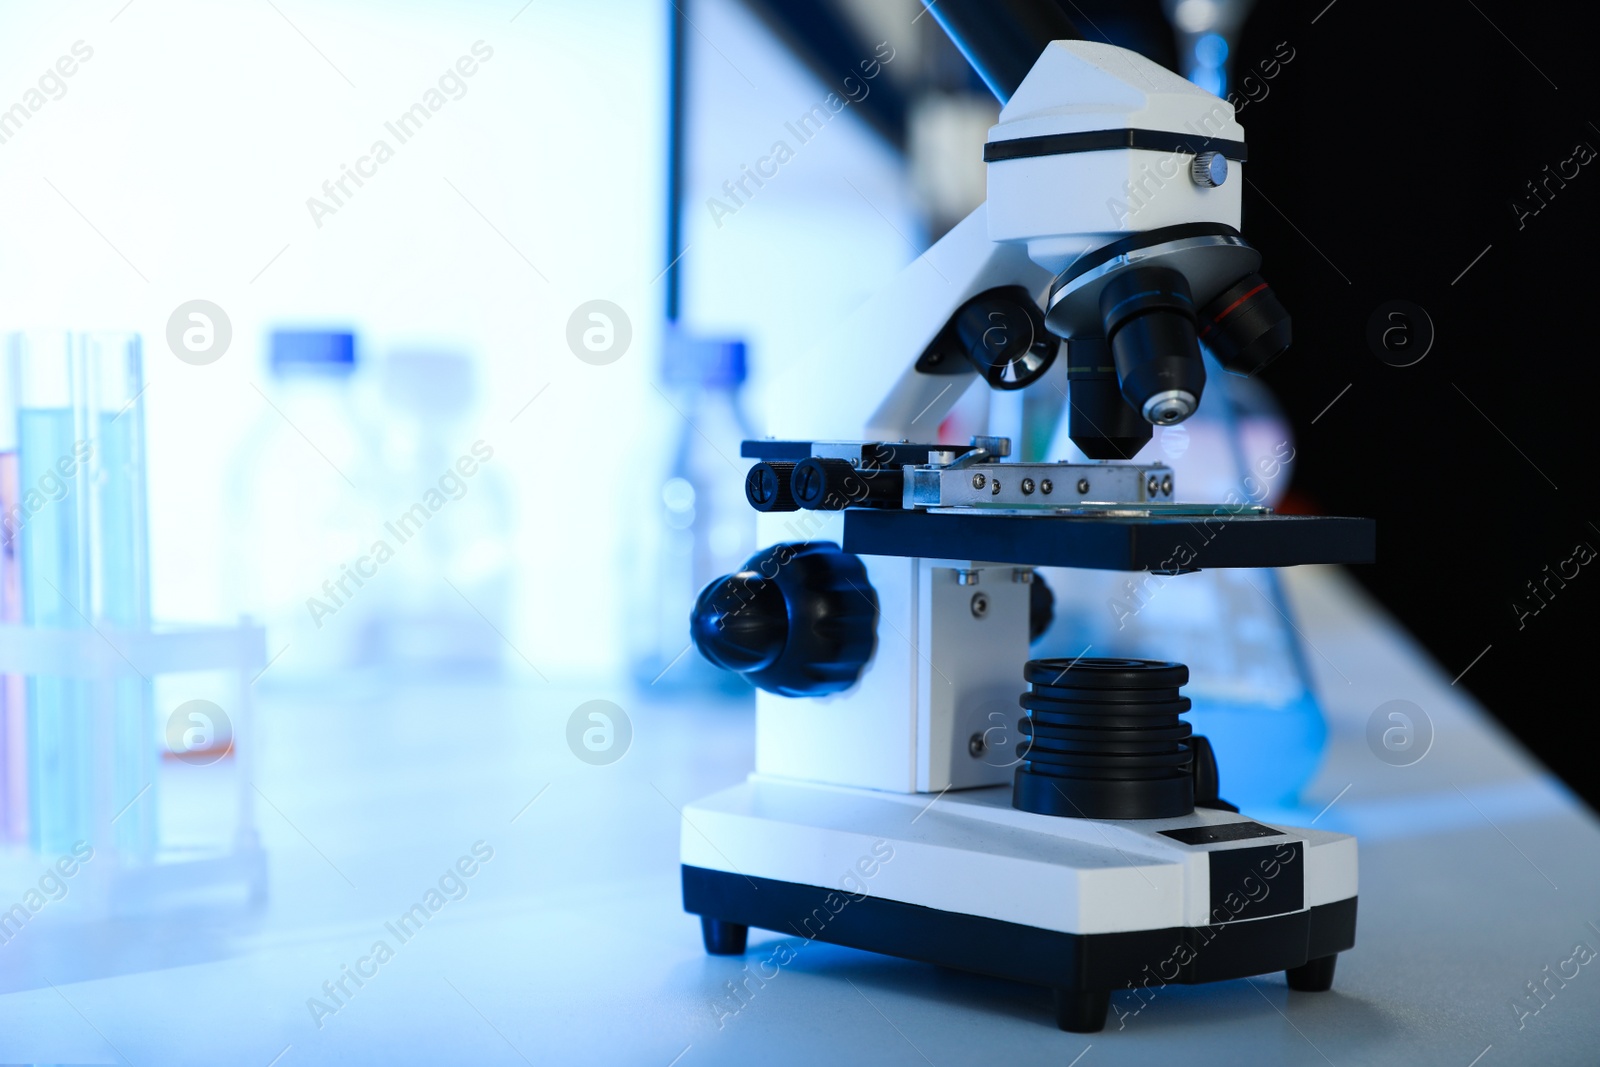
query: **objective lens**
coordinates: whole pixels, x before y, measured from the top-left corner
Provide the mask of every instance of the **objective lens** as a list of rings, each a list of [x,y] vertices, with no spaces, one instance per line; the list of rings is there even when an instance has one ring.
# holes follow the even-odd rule
[[[1130,267],[1109,279],[1102,290],[1099,305],[1123,398],[1151,424],[1169,425],[1184,421],[1197,410],[1206,379],[1196,334],[1195,307],[1187,280],[1179,271],[1162,267]]]
[[[1152,438],[1152,426],[1124,398],[1118,384],[1108,345],[1102,338],[1075,338],[1067,342],[1069,389],[1069,437],[1088,458],[1095,460],[1131,460]]]
[[[1228,372],[1249,376],[1262,369],[1285,351],[1292,341],[1292,326],[1290,317],[1266,281],[1258,274],[1250,274],[1227,288],[1199,313],[1200,339]]]

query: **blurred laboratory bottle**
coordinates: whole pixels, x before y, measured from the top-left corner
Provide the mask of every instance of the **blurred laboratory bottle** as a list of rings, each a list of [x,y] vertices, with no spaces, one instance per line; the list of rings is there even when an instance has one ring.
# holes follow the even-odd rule
[[[754,514],[743,493],[746,471],[751,462],[740,458],[740,442],[753,436],[740,393],[747,378],[747,355],[744,341],[697,338],[673,330],[667,336],[662,367],[663,382],[681,418],[671,420],[658,454],[666,456],[655,499],[644,501],[654,521],[642,525],[640,558],[648,571],[631,590],[625,617],[633,619],[633,675],[638,682],[660,689],[747,691],[749,686],[734,674],[716,669],[689,649],[688,619],[698,592],[714,578],[735,571],[754,550]]]
[[[348,331],[278,329],[269,338],[268,373],[257,418],[239,446],[229,508],[238,555],[235,596],[243,611],[265,622],[272,653],[284,652],[272,668],[273,679],[316,675],[353,664],[358,658],[365,596],[351,569],[381,532],[381,517],[371,498],[374,488],[368,460],[374,431],[360,417],[355,393],[361,375],[354,334]]]
[[[369,575],[371,611],[362,615],[361,654],[363,661],[433,671],[497,668],[503,661],[505,647],[494,631],[507,632],[513,600],[511,543],[513,515],[509,483],[492,441],[481,439],[472,417],[478,406],[477,367],[467,354],[434,348],[400,347],[374,363],[378,387],[365,393],[368,422],[378,427],[374,490],[383,521],[376,533],[391,552],[380,564],[375,553],[361,568]]]
[[[90,442],[91,598],[93,617],[114,631],[144,631],[150,628],[149,528],[142,348],[138,334],[95,332],[81,335],[87,383],[87,430]],[[151,717],[152,687],[149,678],[127,671],[111,680],[113,761],[110,801],[117,818],[112,825],[115,845],[122,859],[148,859],[153,850],[156,833],[156,729]]]

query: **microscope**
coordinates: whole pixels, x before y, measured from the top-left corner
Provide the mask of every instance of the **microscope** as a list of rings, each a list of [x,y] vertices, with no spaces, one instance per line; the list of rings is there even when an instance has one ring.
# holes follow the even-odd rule
[[[690,624],[699,652],[757,686],[756,770],[742,783],[684,807],[681,837],[682,897],[712,955],[743,954],[750,926],[1052,988],[1061,1029],[1090,1033],[1104,1028],[1114,991],[1132,990],[1141,1006],[1169,983],[1199,984],[1284,970],[1291,990],[1329,990],[1338,953],[1354,946],[1358,850],[1350,835],[1256,822],[1222,799],[1213,749],[1186,724],[1183,663],[1096,657],[1030,659],[1030,643],[1050,625],[1052,597],[1037,567],[1185,574],[1202,568],[1370,562],[1376,535],[1369,519],[1275,514],[1261,505],[1179,503],[1171,466],[1136,458],[1156,427],[1180,424],[1198,408],[1207,379],[1202,345],[1227,372],[1252,375],[1289,347],[1290,318],[1260,274],[1260,255],[1238,231],[1246,149],[1231,106],[1134,52],[1082,40],[1052,4],[943,0],[929,8],[1004,103],[985,147],[989,199],[907,268],[785,379],[779,438],[744,442],[747,493],[765,549],[700,593]],[[1014,460],[1005,436],[940,443],[936,428],[969,386],[1018,391],[1042,382],[1056,360],[1066,359],[1068,435],[1088,462]]]

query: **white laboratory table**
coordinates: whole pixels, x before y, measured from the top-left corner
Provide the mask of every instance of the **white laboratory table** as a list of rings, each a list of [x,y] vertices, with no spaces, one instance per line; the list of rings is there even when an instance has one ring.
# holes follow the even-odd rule
[[[677,850],[680,805],[738,780],[752,767],[753,727],[748,704],[687,704],[604,680],[577,689],[531,681],[429,681],[352,676],[331,684],[263,692],[255,783],[264,799],[257,818],[270,859],[270,894],[258,909],[226,896],[165,915],[108,922],[39,924],[0,947],[0,1063],[267,1064],[718,1064],[1300,1064],[1501,1067],[1511,1064],[1600,1064],[1600,964],[1568,964],[1578,942],[1600,951],[1600,824],[1509,739],[1441,669],[1337,571],[1310,568],[1285,574],[1331,724],[1329,751],[1300,811],[1251,811],[1251,815],[1354,832],[1361,838],[1359,943],[1341,958],[1331,994],[1290,994],[1280,974],[1199,987],[1167,987],[1121,1029],[1080,1036],[1055,1030],[1048,991],[791,938],[796,957],[732,1015],[712,1007],[743,962],[703,955],[697,920],[679,908]],[[621,762],[596,768],[577,760],[564,742],[567,715],[588,698],[612,699],[632,716],[633,745]],[[1385,765],[1367,748],[1366,724],[1374,708],[1396,698],[1424,708],[1437,735],[1427,756],[1408,768]],[[448,901],[402,943],[388,927],[465,856],[464,897]],[[320,1020],[307,1007],[348,965],[371,975]],[[1543,1010],[1518,1016],[1529,984],[1577,970],[1547,984]],[[752,931],[752,951],[780,936]],[[370,953],[380,939],[392,952],[380,963]],[[1489,655],[1529,655],[1497,645]]]

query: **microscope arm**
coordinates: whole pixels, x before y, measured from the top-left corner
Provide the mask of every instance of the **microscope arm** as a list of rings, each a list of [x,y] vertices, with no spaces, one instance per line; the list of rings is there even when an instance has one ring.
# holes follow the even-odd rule
[[[824,338],[805,362],[781,376],[774,429],[776,435],[821,439],[843,439],[935,441],[941,421],[979,375],[974,366],[959,355],[946,356],[933,374],[917,370],[918,362],[958,309],[980,294],[997,288],[1021,286],[1037,308],[1053,276],[1030,259],[1024,243],[996,243],[989,238],[986,207],[981,205]]]

